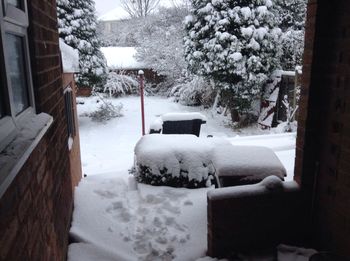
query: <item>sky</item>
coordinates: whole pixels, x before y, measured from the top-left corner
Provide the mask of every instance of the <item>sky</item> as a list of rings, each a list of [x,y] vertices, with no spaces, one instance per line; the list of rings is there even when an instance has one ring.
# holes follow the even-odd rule
[[[97,15],[98,16],[100,16],[115,8],[120,6],[120,1],[118,0],[95,0]]]
[[[97,15],[99,17],[107,13],[113,9],[114,9],[121,6],[120,0],[95,0]],[[161,0],[160,3],[162,5],[169,6],[172,2],[172,0]],[[175,0],[177,1],[179,0]]]

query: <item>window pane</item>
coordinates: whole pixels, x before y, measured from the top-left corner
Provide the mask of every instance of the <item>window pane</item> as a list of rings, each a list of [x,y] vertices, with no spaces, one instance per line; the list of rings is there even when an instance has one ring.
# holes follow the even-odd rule
[[[29,107],[28,89],[27,80],[25,69],[24,46],[23,42],[23,38],[18,36],[6,33],[6,49],[8,61],[9,68],[8,69],[8,73],[10,77],[14,103],[15,113],[17,115],[24,110]]]
[[[7,0],[7,3],[12,5],[18,8],[21,8],[21,0]]]

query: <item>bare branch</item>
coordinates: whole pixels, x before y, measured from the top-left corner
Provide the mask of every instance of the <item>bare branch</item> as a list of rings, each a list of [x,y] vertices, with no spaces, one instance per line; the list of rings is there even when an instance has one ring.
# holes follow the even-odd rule
[[[128,12],[131,17],[145,17],[147,16],[155,10],[159,4],[160,0],[121,0],[121,4],[125,11]]]

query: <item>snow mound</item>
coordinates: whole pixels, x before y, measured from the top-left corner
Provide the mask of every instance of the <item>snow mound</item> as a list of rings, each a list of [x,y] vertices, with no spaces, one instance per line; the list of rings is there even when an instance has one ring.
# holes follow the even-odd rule
[[[259,181],[271,175],[275,176],[279,179],[283,180],[286,175],[286,170],[271,148],[256,146],[234,146],[229,144],[224,147],[218,147],[215,151],[213,159],[213,165],[214,163],[218,177],[223,177],[234,176],[241,179],[242,181],[246,180],[253,181]]]
[[[63,72],[68,73],[72,73],[79,72],[79,54],[78,50],[74,49],[68,45],[62,40],[64,39],[60,39],[59,42],[59,44],[62,56]]]
[[[142,137],[135,147],[135,152],[137,168],[137,176],[138,180],[150,184],[159,185],[172,183],[173,186],[177,186],[196,187],[204,185],[208,187],[211,186],[211,180],[215,171],[212,161],[213,150],[217,145],[222,144],[230,145],[228,141],[221,139],[198,138],[193,135],[165,135],[151,134]]]
[[[200,113],[194,112],[192,113],[167,113],[162,115],[162,120],[165,121],[181,121],[190,120],[194,120],[199,119],[197,120],[207,121],[206,117]]]
[[[317,253],[317,251],[313,249],[309,249],[297,247],[290,246],[281,244],[277,248],[278,252],[278,256],[277,260],[290,261],[308,261],[309,259],[312,255]]]
[[[269,190],[278,190],[283,188],[283,181],[279,178],[275,176],[269,176],[265,178],[260,184]]]

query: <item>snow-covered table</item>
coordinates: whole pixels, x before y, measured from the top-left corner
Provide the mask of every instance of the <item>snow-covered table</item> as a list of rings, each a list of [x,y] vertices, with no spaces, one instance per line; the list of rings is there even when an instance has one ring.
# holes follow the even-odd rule
[[[227,144],[214,149],[213,162],[216,170],[216,174],[222,187],[249,184],[257,183],[261,181],[265,178],[272,175],[279,177],[282,181],[286,175],[286,170],[272,149],[266,147],[256,146],[236,146],[229,144]]]
[[[265,147],[251,146],[233,146],[227,139],[219,138],[199,138],[193,135],[162,135],[153,134],[142,137],[136,146],[135,150],[137,173],[137,177],[139,181],[155,185],[169,185],[191,187],[211,186],[214,174],[219,178],[222,187],[223,186],[251,184],[259,182],[268,176],[273,175],[283,180],[286,175],[286,171],[279,159],[271,149]]]

